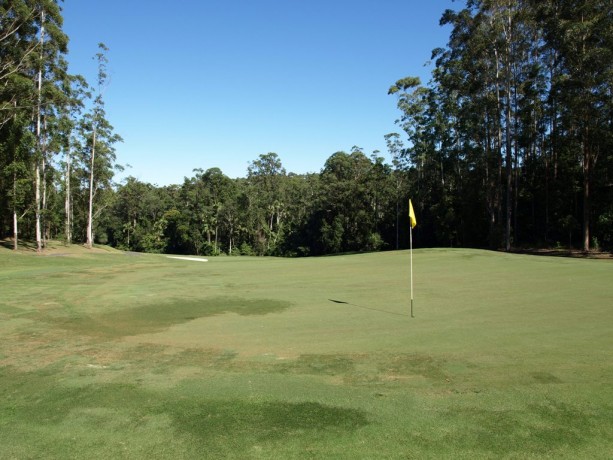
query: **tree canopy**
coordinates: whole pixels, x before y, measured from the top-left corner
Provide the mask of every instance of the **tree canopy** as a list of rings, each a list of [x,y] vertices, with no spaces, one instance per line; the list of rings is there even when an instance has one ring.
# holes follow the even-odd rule
[[[428,83],[413,76],[390,76],[389,96],[397,101],[399,132],[384,135],[388,152],[367,152],[355,145],[347,151],[332,152],[318,174],[295,174],[286,170],[278,153],[263,153],[249,164],[244,178],[230,178],[217,168],[195,168],[182,184],[159,186],[128,177],[117,183],[114,145],[121,140],[106,116],[103,99],[108,49],[102,43],[95,55],[99,78],[91,87],[82,76],[68,74],[67,36],[63,33],[61,10],[58,0],[0,0],[0,237],[36,240],[41,250],[50,237],[87,244],[106,243],[125,250],[190,254],[272,255],[297,256],[406,248],[408,244],[408,201],[411,197],[419,223],[414,233],[415,246],[461,246],[503,249],[561,246],[585,250],[613,248],[613,4],[604,0],[468,0],[463,9],[442,11],[441,24],[451,27],[447,46],[432,50],[434,67]]]

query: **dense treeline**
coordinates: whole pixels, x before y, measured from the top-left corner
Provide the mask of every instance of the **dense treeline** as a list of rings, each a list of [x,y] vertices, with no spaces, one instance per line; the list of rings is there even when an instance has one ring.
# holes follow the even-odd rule
[[[161,187],[129,178],[114,186],[115,144],[121,140],[107,120],[102,96],[106,83],[106,47],[101,44],[96,59],[99,77],[93,86],[67,71],[67,42],[57,0],[0,0],[0,235],[35,240],[40,250],[51,237],[90,245],[95,241],[134,251],[203,254],[311,255],[344,252],[401,248],[407,247],[408,197],[413,200],[419,223],[414,235],[415,245],[491,247],[554,246],[612,249],[613,243],[613,7],[610,1],[532,0],[467,1],[463,11],[445,11],[440,22],[451,29],[448,46],[433,51],[434,71],[427,85],[412,77],[400,78],[388,91],[397,97],[402,133],[385,135],[391,165],[377,152],[367,155],[358,147],[331,155],[318,173],[299,175],[286,172],[277,153],[262,154],[250,164],[245,178],[231,179],[217,168],[197,169],[181,184]]]
[[[95,58],[98,68],[97,82],[91,88],[82,76],[69,75],[67,57],[68,38],[62,31],[63,18],[57,0],[2,0],[0,6],[0,229],[3,235],[12,234],[16,249],[19,238],[35,238],[39,252],[47,239],[61,234],[68,243],[74,238],[92,247],[95,223],[114,193],[111,187],[115,162],[114,144],[121,140],[106,118],[102,95],[107,83],[106,66],[106,47],[101,43]]]
[[[131,177],[119,188],[105,221],[100,223],[101,234],[106,236],[107,242],[120,248],[139,251],[194,254],[307,255],[392,248],[405,242],[395,240],[397,225],[402,225],[408,219],[396,220],[396,209],[407,209],[399,200],[408,194],[398,179],[404,172],[396,174],[377,156],[368,157],[356,146],[351,153],[337,152],[329,158],[320,174],[298,175],[286,172],[278,155],[274,153],[262,154],[250,164],[246,178],[230,179],[217,168],[194,171],[195,175],[185,179],[182,185],[156,187]]]
[[[402,114],[401,123],[409,138],[408,159],[416,171],[415,198],[427,227],[421,230],[431,236],[433,244],[448,244],[501,246],[571,244],[586,250],[598,246],[612,248],[613,235],[613,3],[608,0],[493,0],[485,1],[469,0],[462,12],[445,11],[440,22],[452,28],[447,48],[434,50],[435,67],[431,84],[423,87],[417,78],[403,78],[390,88],[390,93],[398,94]]]

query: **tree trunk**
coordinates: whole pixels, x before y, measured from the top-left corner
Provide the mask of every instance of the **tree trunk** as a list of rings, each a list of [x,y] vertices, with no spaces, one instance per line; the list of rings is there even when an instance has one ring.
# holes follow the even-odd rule
[[[506,43],[504,63],[505,67],[504,71],[506,107],[505,122],[505,151],[506,173],[506,211],[505,234],[505,247],[506,251],[510,251],[511,247],[511,221],[512,223],[513,196],[512,192],[513,186],[513,181],[512,126],[512,89],[511,46],[513,38],[512,27],[512,12],[509,6],[507,12],[508,13],[505,30],[505,39]]]
[[[16,252],[18,248],[18,229],[17,206],[16,200],[17,194],[17,176],[16,172],[13,172],[13,234],[14,240],[13,244],[13,248]]]
[[[590,249],[590,196],[591,174],[591,153],[590,153],[586,135],[583,145],[583,177],[584,181],[583,200],[583,251],[588,252]]]
[[[89,199],[88,214],[87,235],[86,248],[87,246],[90,250],[93,246],[93,208],[94,186],[94,168],[95,158],[96,136],[96,132],[95,119],[94,122],[92,145],[92,149],[90,168],[90,181]]]
[[[41,178],[42,184],[41,198],[42,202],[41,204],[42,208],[41,220],[42,240],[42,245],[44,249],[47,245],[47,242],[49,238],[49,231],[47,219],[45,219],[47,208],[47,198],[46,175],[46,163],[45,159],[46,149],[46,145],[47,144],[43,143],[41,169],[42,174]]]
[[[18,248],[18,224],[17,213],[15,209],[13,212],[13,227],[14,237],[13,248],[16,252]]]
[[[36,212],[35,210],[37,253],[42,252],[41,216],[41,183],[40,158],[36,158],[35,177],[35,190]],[[37,114],[36,135],[37,139],[38,153],[42,156],[41,121],[42,99],[42,67],[39,67],[38,76],[38,81]],[[45,15],[44,10],[41,13],[41,27],[39,41],[41,50],[40,51],[40,57],[42,63],[43,55],[44,35],[45,31],[44,26]]]
[[[500,84],[500,60],[497,48],[494,48],[496,67],[496,100],[497,110],[496,114],[497,134],[497,144],[496,148],[498,163],[498,174],[499,178],[498,183],[500,188],[502,185],[502,147],[503,141],[502,118],[503,109],[502,104],[502,100]],[[505,230],[505,249],[510,250],[507,246],[508,240]],[[498,204],[498,214],[501,214],[501,206]],[[507,158],[510,151],[506,151]],[[499,222],[501,222],[501,216],[499,215]],[[503,193],[499,193],[499,197],[501,197]],[[508,161],[506,166],[509,166]],[[509,190],[507,186],[507,193]]]
[[[70,186],[71,164],[71,159],[70,152],[68,152],[66,169],[65,186],[65,215],[66,213],[65,222],[65,236],[67,244],[72,244],[71,221],[71,190]]]
[[[36,159],[37,163],[35,169],[35,196],[36,208],[35,212],[36,226],[36,235],[37,251],[38,253],[42,252],[41,220],[41,195],[40,190],[41,186],[40,184],[41,180],[40,175],[40,165]]]
[[[505,153],[506,175],[506,206],[505,239],[505,247],[506,251],[510,251],[511,247],[511,231],[512,209],[512,164],[511,119],[510,89],[507,85],[507,96],[506,119],[505,133],[506,137],[505,142]]]

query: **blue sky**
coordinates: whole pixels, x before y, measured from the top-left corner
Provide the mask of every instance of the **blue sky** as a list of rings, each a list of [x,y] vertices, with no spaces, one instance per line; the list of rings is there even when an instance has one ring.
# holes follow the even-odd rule
[[[158,185],[178,184],[194,174],[192,169],[218,167],[229,177],[245,177],[249,163],[268,151],[277,153],[288,173],[319,172],[330,155],[341,150],[349,152],[353,146],[360,146],[368,156],[377,149],[386,157],[385,134],[400,131],[395,122],[399,115],[394,96],[387,96],[387,90],[396,80],[411,75],[428,82],[431,68],[427,66],[432,49],[446,45],[450,28],[438,26],[444,9],[460,9],[462,2],[447,0],[233,0],[181,0],[174,2],[155,0],[66,0],[63,4],[64,30],[70,38],[69,57],[71,72],[84,75],[91,83],[95,82],[97,43],[107,44],[111,82],[104,95],[108,119],[125,141],[117,146],[118,163],[131,165],[124,174]]]

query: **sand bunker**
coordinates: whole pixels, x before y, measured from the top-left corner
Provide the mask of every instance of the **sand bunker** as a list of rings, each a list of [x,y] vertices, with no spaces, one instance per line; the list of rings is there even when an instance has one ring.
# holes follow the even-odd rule
[[[168,258],[175,259],[185,260],[203,262],[208,262],[208,260],[207,259],[192,257],[174,256],[167,256]]]

